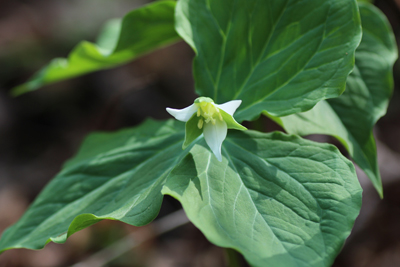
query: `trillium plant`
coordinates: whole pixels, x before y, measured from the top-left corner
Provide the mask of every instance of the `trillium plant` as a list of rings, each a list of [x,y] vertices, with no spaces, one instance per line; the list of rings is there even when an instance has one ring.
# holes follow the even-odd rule
[[[170,195],[180,202],[188,218],[212,244],[241,253],[250,265],[259,267],[330,266],[342,248],[360,211],[362,191],[355,172],[354,163],[369,177],[379,196],[384,197],[378,166],[375,141],[372,130],[377,120],[385,114],[393,87],[392,68],[397,56],[396,46],[391,28],[384,14],[369,1],[343,0],[186,0],[154,2],[128,13],[124,18],[107,23],[98,43],[82,42],[74,48],[68,58],[56,58],[25,83],[13,89],[12,94],[17,95],[32,91],[48,84],[129,62],[160,47],[184,40],[194,51],[193,73],[197,98],[191,106],[167,108],[168,113],[176,118],[163,121],[147,120],[139,126],[110,133],[100,132],[89,135],[75,156],[66,163],[58,175],[48,184],[19,221],[4,232],[0,240],[0,251],[16,248],[41,249],[49,242],[63,243],[73,233],[105,219],[117,220],[140,227],[149,223],[158,215],[164,195]],[[265,133],[243,127],[240,123],[255,120],[261,116],[267,116],[281,126],[286,132]],[[310,134],[330,135],[341,143],[349,155],[348,160],[334,145],[314,142],[301,137]]]

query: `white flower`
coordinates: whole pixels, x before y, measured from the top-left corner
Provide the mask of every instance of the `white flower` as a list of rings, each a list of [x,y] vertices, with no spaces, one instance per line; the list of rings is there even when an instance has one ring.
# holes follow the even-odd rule
[[[185,141],[183,145],[183,148],[187,147],[194,140],[203,133],[206,142],[216,157],[221,162],[222,160],[221,149],[222,143],[226,137],[227,133],[227,129],[248,130],[234,120],[233,115],[236,110],[240,105],[242,101],[240,100],[233,100],[220,105],[215,104],[211,98],[204,97],[200,97],[195,100],[193,104],[183,109],[175,109],[167,108],[166,111],[180,121],[186,122],[186,132]]]

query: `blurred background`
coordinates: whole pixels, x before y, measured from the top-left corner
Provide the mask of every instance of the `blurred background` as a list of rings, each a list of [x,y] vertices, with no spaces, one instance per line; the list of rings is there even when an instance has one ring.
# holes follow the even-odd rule
[[[34,73],[55,57],[65,57],[80,40],[94,41],[104,22],[111,18],[121,17],[129,11],[149,2],[145,0],[57,0],[0,0],[0,233],[17,221],[40,191],[60,169],[64,161],[73,156],[85,136],[92,131],[108,131],[135,126],[146,118],[165,119],[169,117],[165,110],[167,106],[179,108],[189,106],[195,97],[191,69],[191,63],[194,55],[189,46],[182,42],[159,50],[128,64],[112,69],[94,73],[45,87],[13,99],[9,94],[11,88],[24,82]],[[63,245],[49,243],[42,251],[14,250],[0,254],[0,266],[96,266],[93,262],[107,266],[193,267],[223,267],[225,260],[224,250],[211,245],[194,226],[188,223],[164,234],[159,234],[157,229],[177,220],[185,221],[181,213],[174,213],[168,220],[167,215],[180,209],[180,204],[167,196],[159,216],[159,225],[138,228],[112,221],[104,221],[75,234]],[[375,131],[378,143],[378,155],[384,187],[385,199],[381,201],[362,171],[357,173],[364,189],[362,210],[352,233],[335,263],[334,267],[400,267],[400,62],[394,68],[396,86],[387,115],[378,122]],[[400,0],[376,0],[376,4],[387,16],[400,44]],[[280,128],[265,118],[257,122],[258,128],[262,124],[266,132]],[[122,246],[127,252],[107,259],[95,256],[118,252],[119,247],[111,244]],[[133,240],[145,242],[134,248]]]

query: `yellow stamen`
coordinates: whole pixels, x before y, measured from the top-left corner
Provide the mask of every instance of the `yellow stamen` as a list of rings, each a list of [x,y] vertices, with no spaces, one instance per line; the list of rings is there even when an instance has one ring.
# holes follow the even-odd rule
[[[199,129],[202,129],[204,121],[203,123],[203,119],[199,119],[198,124],[199,125],[197,125]]]
[[[219,118],[222,122],[223,120],[221,113],[217,113],[219,114]]]

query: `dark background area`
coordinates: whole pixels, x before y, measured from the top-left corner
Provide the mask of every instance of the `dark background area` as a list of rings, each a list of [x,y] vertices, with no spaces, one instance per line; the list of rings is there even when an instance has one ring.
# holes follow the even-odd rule
[[[148,117],[159,119],[169,118],[164,107],[182,108],[192,103],[195,97],[191,72],[192,50],[183,42],[162,49],[123,66],[86,75],[82,77],[54,84],[16,98],[10,97],[9,92],[12,87],[24,82],[35,72],[55,57],[65,57],[80,40],[94,41],[104,22],[108,19],[122,16],[129,11],[148,2],[144,0],[57,0],[0,0],[0,233],[17,221],[40,191],[60,169],[64,161],[73,156],[85,136],[92,131],[110,131],[136,125]],[[398,62],[394,70],[396,86],[387,115],[378,122],[375,131],[378,142],[378,154],[384,187],[385,198],[381,201],[363,172],[357,172],[364,190],[362,211],[352,233],[335,263],[334,267],[391,267],[400,266],[400,93],[400,66]],[[107,264],[107,266],[196,267],[224,267],[224,251],[210,244],[194,226],[187,224],[171,232],[156,237]],[[148,231],[148,227],[138,228],[112,221],[104,221],[75,234],[63,245],[50,243],[41,251],[17,250],[8,251],[0,255],[0,266],[68,266],[76,263],[120,240],[130,233],[140,234]],[[400,33],[400,0],[380,0],[375,3],[388,17],[399,43]],[[160,218],[180,208],[179,203],[167,197],[160,213]],[[278,129],[273,122],[263,118],[260,122],[267,131]]]

